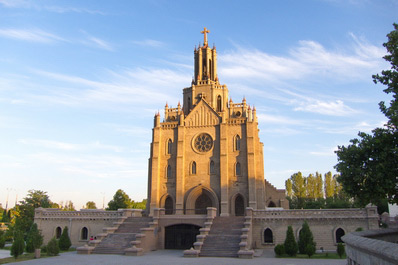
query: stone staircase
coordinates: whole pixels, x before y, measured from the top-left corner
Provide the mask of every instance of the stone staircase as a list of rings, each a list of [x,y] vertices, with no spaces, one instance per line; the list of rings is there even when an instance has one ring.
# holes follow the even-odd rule
[[[209,233],[206,237],[201,248],[199,256],[202,257],[238,257],[238,252],[240,249],[240,245],[242,232],[242,228],[244,228],[245,217],[236,217],[232,216],[230,217],[218,217],[214,218],[213,223],[210,229]]]
[[[140,244],[140,239],[142,236],[141,229],[149,227],[153,219],[149,217],[128,217],[115,229],[113,233],[108,233],[107,236],[102,239],[100,243],[96,245],[94,251],[91,253],[98,254],[125,254],[127,249]]]

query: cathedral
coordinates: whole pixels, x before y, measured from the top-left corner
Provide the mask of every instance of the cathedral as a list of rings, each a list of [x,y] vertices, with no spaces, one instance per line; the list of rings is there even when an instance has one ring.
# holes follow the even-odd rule
[[[208,31],[205,27],[201,32],[204,36],[203,45],[194,48],[194,77],[189,87],[183,89],[183,102],[173,109],[166,104],[162,121],[159,112],[155,115],[148,167],[148,198],[146,210],[136,209],[120,209],[113,211],[83,209],[79,211],[64,212],[59,209],[36,208],[34,221],[44,236],[45,244],[52,238],[59,238],[67,226],[72,244],[79,254],[118,254],[135,256],[159,249],[182,249],[185,257],[198,257],[205,256],[253,258],[254,249],[272,248],[284,242],[288,225],[292,226],[296,239],[304,222],[309,223],[318,249],[334,251],[344,235],[359,229],[378,229],[378,216],[376,207],[368,206],[363,209],[300,209],[290,210],[283,190],[277,189],[264,179],[263,143],[259,139],[258,121],[255,107],[248,105],[244,97],[240,103],[234,103],[230,97],[227,86],[220,83],[217,73],[217,54],[215,46],[208,47]]]
[[[149,163],[148,198],[148,207],[151,216],[154,208],[166,208],[166,213],[185,214],[191,212],[199,213],[205,211],[207,207],[215,207],[220,216],[243,215],[245,207],[250,207],[254,209],[265,209],[267,196],[270,206],[288,208],[288,204],[283,191],[266,194],[264,177],[263,156],[263,145],[260,141],[256,109],[247,104],[245,99],[241,102],[235,103],[230,99],[227,86],[220,83],[217,72],[217,52],[215,47],[209,47],[207,35],[210,31],[205,28],[202,32],[204,36],[203,45],[194,49],[194,77],[191,86],[183,89],[183,104],[178,103],[177,108],[169,108],[166,103],[163,123],[158,112],[155,116]]]

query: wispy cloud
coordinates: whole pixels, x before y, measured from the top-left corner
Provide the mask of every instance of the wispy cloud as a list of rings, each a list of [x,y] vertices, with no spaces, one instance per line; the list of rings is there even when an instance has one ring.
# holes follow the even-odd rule
[[[165,43],[160,41],[150,39],[147,39],[138,41],[132,41],[132,43],[141,46],[152,47],[157,48],[162,47],[166,44]]]
[[[58,41],[66,41],[66,40],[58,36],[39,29],[16,29],[10,28],[6,29],[2,28],[4,29],[0,29],[0,36],[7,38],[33,42],[46,43],[50,43]]]
[[[294,108],[295,111],[302,111],[322,114],[326,115],[337,116],[344,116],[351,115],[357,113],[355,110],[345,105],[343,101],[339,100],[329,102],[316,100],[314,102],[310,103],[311,102],[306,102],[302,103],[299,107]]]
[[[104,15],[104,12],[97,10],[93,10],[85,8],[74,7],[70,6],[66,6],[42,5],[36,1],[37,2],[34,2],[26,0],[0,0],[0,4],[8,8],[22,8],[26,9],[43,10],[51,12],[60,13],[67,13],[71,12],[80,13],[97,14]]]

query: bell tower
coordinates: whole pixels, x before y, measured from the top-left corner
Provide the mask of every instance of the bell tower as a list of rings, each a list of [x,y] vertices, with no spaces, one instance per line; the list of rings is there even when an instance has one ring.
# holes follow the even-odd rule
[[[194,77],[191,84],[192,86],[184,89],[184,100],[183,111],[186,116],[202,98],[217,112],[222,116],[222,112],[226,112],[228,100],[228,90],[226,85],[220,85],[217,74],[217,53],[214,45],[211,49],[208,44],[208,34],[210,31],[206,28],[201,32],[204,36],[203,46],[200,45],[194,49]]]

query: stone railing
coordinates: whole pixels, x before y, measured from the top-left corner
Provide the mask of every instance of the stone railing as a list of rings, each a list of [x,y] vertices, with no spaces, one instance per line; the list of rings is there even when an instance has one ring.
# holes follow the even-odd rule
[[[347,219],[360,218],[360,219],[367,218],[378,218],[377,208],[373,206],[368,206],[364,209],[359,209],[355,208],[349,209],[323,209],[319,210],[315,209],[311,209],[285,210],[281,208],[275,209],[269,208],[265,210],[253,210],[253,218],[256,219],[318,219],[339,218],[343,219]]]
[[[251,247],[252,243],[252,230],[251,232],[252,227],[253,213],[253,208],[248,207],[246,210],[245,217],[244,228],[242,228],[241,241],[239,245],[240,249],[238,252],[239,259],[240,258],[250,259],[253,258],[254,252]]]
[[[200,234],[196,236],[196,241],[193,248],[184,251],[184,257],[198,257],[200,253],[203,243],[207,235],[209,234],[213,221],[217,214],[217,208],[209,207],[207,207],[206,223],[205,221],[204,226],[204,227],[199,229],[200,233]]]
[[[67,211],[63,211],[59,209],[51,208],[35,208],[35,219],[93,219],[116,219],[120,218],[124,216],[128,217],[130,209],[120,209],[117,211],[94,210]]]
[[[380,230],[373,230],[351,233],[344,236],[342,238],[346,245],[347,263],[349,265],[372,265],[376,264],[389,265],[398,264],[398,229],[382,229]]]

